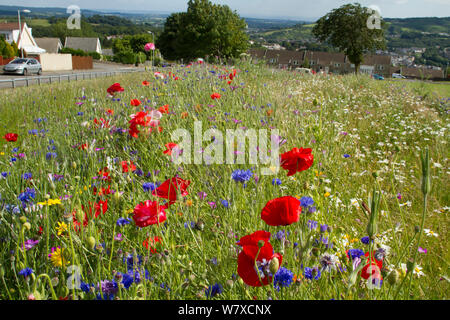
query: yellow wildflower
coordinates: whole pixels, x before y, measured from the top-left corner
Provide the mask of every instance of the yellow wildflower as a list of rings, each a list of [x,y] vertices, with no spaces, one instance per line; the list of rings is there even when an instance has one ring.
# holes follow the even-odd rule
[[[50,254],[50,258],[52,263],[55,267],[62,267],[70,263],[70,261],[65,260],[64,255],[64,249],[62,249],[58,247]]]
[[[57,232],[58,231],[57,235],[60,236],[66,231],[69,230],[66,228],[68,228],[67,224],[63,222],[58,222],[58,226],[56,228]]]

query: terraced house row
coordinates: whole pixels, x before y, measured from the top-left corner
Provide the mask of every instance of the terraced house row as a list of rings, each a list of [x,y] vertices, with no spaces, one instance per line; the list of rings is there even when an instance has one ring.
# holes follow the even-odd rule
[[[265,60],[271,66],[282,69],[293,70],[306,64],[309,64],[309,68],[316,72],[320,72],[336,74],[346,74],[355,72],[355,65],[351,63],[346,55],[342,53],[307,51],[272,50],[266,49],[250,49],[248,53],[255,60]],[[441,70],[396,67],[392,65],[392,60],[390,55],[368,55],[364,56],[363,62],[360,66],[360,73],[365,73],[370,75],[377,74],[386,77],[390,77],[394,73],[401,73],[407,77],[418,78],[423,77],[433,79],[440,79],[445,77]]]

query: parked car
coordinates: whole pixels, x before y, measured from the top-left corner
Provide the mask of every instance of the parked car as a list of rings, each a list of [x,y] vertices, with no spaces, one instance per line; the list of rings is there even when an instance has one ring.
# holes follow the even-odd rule
[[[42,67],[40,63],[36,59],[30,58],[17,58],[5,65],[3,69],[4,73],[18,74],[23,75],[27,75],[35,73],[39,75],[42,73]]]
[[[300,73],[303,74],[313,74],[311,70],[312,69],[304,68],[299,68],[301,67],[297,68],[296,67],[295,71]]]
[[[393,73],[392,76],[392,78],[402,79],[406,79],[406,77],[402,75],[397,73]]]
[[[379,80],[384,80],[384,77],[380,75],[376,74],[374,74],[373,77],[374,79]]]

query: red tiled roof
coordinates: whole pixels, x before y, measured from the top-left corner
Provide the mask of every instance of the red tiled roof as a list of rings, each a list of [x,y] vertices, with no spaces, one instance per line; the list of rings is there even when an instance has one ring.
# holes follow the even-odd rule
[[[0,30],[3,31],[7,31],[18,30],[19,25],[18,22],[8,23],[2,22],[4,23],[0,23]],[[25,23],[21,23],[23,29],[23,27]]]

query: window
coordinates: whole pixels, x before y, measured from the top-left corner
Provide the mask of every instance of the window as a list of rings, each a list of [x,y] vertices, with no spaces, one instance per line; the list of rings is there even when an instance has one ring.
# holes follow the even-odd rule
[[[378,69],[380,70],[384,70],[384,67],[381,65],[380,64]]]
[[[294,65],[298,65],[299,64],[297,60],[294,60],[293,63]]]
[[[315,61],[311,61],[310,63],[311,65],[315,65]]]
[[[339,67],[342,65],[339,63],[335,63],[334,65],[335,67]]]

